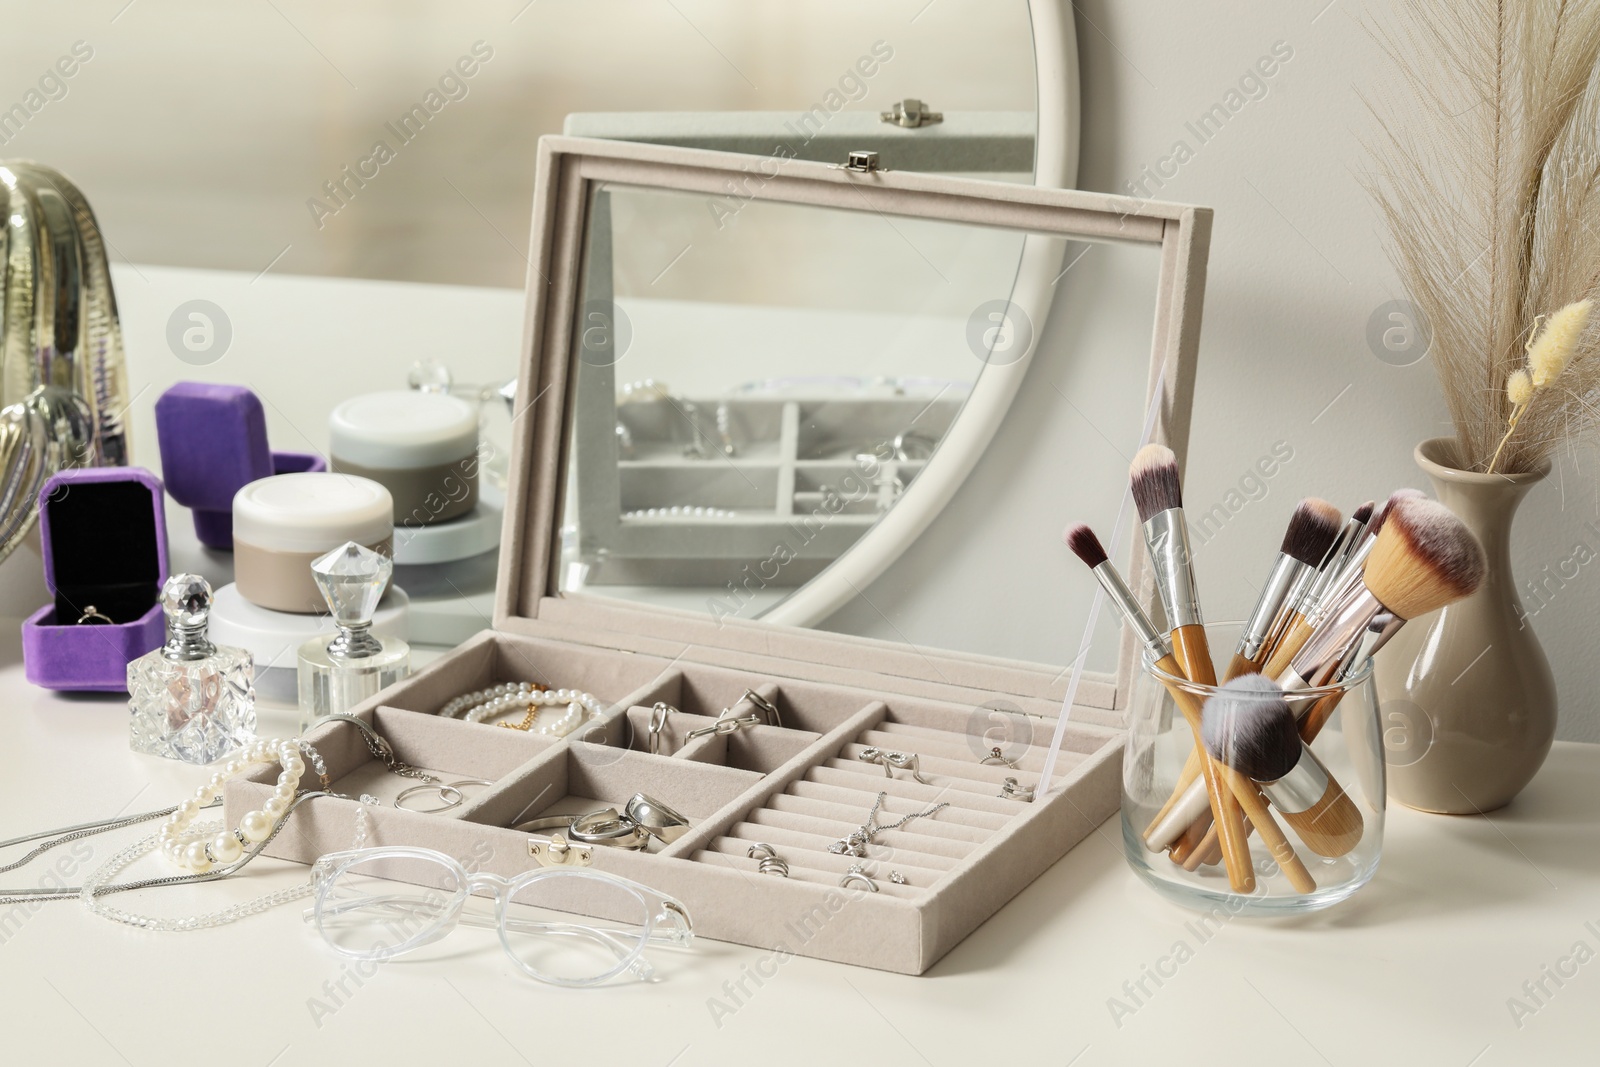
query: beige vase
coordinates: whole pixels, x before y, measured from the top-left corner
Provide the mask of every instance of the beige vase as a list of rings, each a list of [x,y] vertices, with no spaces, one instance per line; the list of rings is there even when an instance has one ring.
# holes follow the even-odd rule
[[[1548,462],[1535,472],[1513,475],[1471,473],[1456,467],[1457,445],[1452,437],[1422,441],[1415,451],[1416,462],[1431,479],[1439,500],[1457,514],[1482,543],[1489,564],[1486,579],[1474,595],[1429,615],[1410,621],[1378,656],[1375,673],[1384,723],[1389,797],[1415,809],[1450,814],[1477,814],[1505,806],[1527,785],[1545,760],[1555,733],[1557,709],[1556,683],[1542,648],[1520,607],[1509,551],[1515,510],[1527,492],[1549,474]]]

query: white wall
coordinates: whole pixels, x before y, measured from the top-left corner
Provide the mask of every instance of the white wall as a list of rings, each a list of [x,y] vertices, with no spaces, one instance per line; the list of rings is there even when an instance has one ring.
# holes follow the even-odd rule
[[[512,23],[517,3],[315,5],[301,0],[238,8],[193,3],[44,5],[6,0],[0,101],[10,104],[76,38],[91,40],[97,56],[3,154],[55,161],[88,188],[122,259],[258,270],[287,244],[295,245],[273,270],[519,285],[524,238],[532,140],[571,110],[807,107],[822,79],[880,36],[905,46],[864,107],[915,94],[948,108],[1025,108],[1015,50],[1018,7],[974,0],[818,4],[803,41],[783,27],[785,4],[679,3],[706,38],[661,4],[637,5],[622,27],[613,6],[541,1]],[[1373,309],[1398,295],[1358,173],[1368,116],[1358,94],[1383,80],[1386,68],[1348,0],[1236,0],[1204,5],[1155,0],[1081,0],[1075,5],[1082,63],[1084,188],[1121,191],[1185,140],[1192,154],[1155,195],[1216,209],[1187,494],[1194,511],[1223,500],[1280,441],[1294,456],[1200,553],[1211,615],[1227,619],[1244,611],[1296,498],[1313,492],[1348,507],[1420,479],[1409,457],[1416,440],[1448,429],[1428,363],[1397,368],[1375,358],[1365,337]],[[1109,528],[1115,465],[1050,386],[1069,380],[1082,334],[1066,310],[1047,325],[1037,366],[1008,427],[929,539],[840,623],[923,641],[956,630],[1032,659],[1067,660],[1079,625],[1063,605],[1087,586],[1053,542],[1062,521],[1081,516]],[[322,232],[309,228],[304,201],[331,169],[368,141],[372,125],[411,102],[445,64],[481,36],[499,49],[463,112],[369,189]],[[1568,559],[1579,542],[1600,549],[1593,453],[1564,458],[1549,483],[1528,497],[1517,532],[1517,567],[1525,580]],[[1585,566],[1536,617],[1562,687],[1562,737],[1600,742],[1600,719],[1589,703],[1600,673],[1586,640],[1596,629],[1600,580]],[[1293,54],[1206,144],[1187,128],[1280,42]],[[1063,492],[1089,468],[1091,514],[1071,513]],[[1086,296],[1133,301],[1117,283],[1139,270],[1098,276]],[[970,31],[974,11],[1003,9],[991,34]],[[451,174],[483,214],[451,193],[441,176]],[[955,584],[942,584],[952,562],[964,568]],[[732,67],[763,74],[747,84]],[[334,64],[362,86],[351,91]]]

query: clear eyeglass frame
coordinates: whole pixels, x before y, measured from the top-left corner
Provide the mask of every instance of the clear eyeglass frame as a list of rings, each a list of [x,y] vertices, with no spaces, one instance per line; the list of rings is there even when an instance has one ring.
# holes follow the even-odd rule
[[[385,961],[414,951],[446,937],[458,924],[495,928],[508,957],[523,971],[541,982],[568,987],[584,987],[602,984],[627,971],[640,980],[651,980],[655,970],[643,954],[648,944],[688,946],[694,938],[690,913],[680,901],[626,878],[590,868],[537,868],[509,879],[489,873],[468,871],[459,861],[442,852],[421,847],[389,846],[340,851],[322,856],[314,865],[310,876],[316,900],[305,916],[332,949],[353,959]],[[385,861],[431,862],[449,877],[449,899],[441,902],[407,938],[392,943],[376,942],[369,951],[353,950],[334,935],[343,909],[336,893],[341,880],[354,866]],[[552,879],[595,881],[637,899],[645,919],[622,935],[618,931],[577,921],[519,918],[511,914],[511,904],[519,892]],[[581,978],[543,972],[519,956],[512,942],[511,935],[580,936],[606,949],[615,959],[614,965]],[[415,903],[402,893],[389,898],[359,902],[368,910],[375,901],[390,915]],[[496,905],[492,916],[465,909],[468,897],[488,891]]]

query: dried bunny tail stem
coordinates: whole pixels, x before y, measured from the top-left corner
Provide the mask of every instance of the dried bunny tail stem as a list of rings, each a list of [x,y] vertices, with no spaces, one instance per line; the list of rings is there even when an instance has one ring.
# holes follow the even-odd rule
[[[1554,385],[1570,365],[1590,318],[1593,302],[1587,298],[1567,305],[1552,314],[1527,346],[1527,368],[1514,370],[1507,378],[1506,393],[1512,407],[1506,430],[1487,465],[1487,473],[1494,473],[1501,456],[1539,394]]]

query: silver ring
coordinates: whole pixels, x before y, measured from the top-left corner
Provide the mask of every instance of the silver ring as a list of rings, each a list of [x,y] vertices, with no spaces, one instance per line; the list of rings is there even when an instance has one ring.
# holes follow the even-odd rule
[[[532,833],[555,829],[570,832],[575,816],[569,815],[540,817],[514,825],[513,831]]]
[[[920,771],[920,755],[912,753],[884,750],[874,747],[862,749],[857,758],[864,762],[880,764],[884,767],[886,777],[893,778],[893,769],[899,769],[909,771],[914,779],[920,784],[929,784]]]
[[[772,845],[765,842],[757,842],[750,845],[747,851],[747,856],[758,861],[758,873],[773,875],[785,878],[789,877],[789,868],[786,862],[778,857]]]
[[[980,764],[986,765],[995,763],[999,763],[1014,769],[1017,765],[1015,759],[1007,758],[999,746],[991,747],[989,755],[980,760]]]
[[[1035,788],[1021,786],[1016,777],[1005,777],[998,797],[1027,802],[1035,800]]]
[[[669,715],[679,709],[659,700],[651,708],[648,730],[648,752],[653,755],[660,755],[661,736],[667,724]]]
[[[588,844],[598,844],[638,851],[644,849],[650,840],[650,835],[638,824],[630,818],[619,815],[615,808],[606,807],[580,815],[571,820],[570,838]]]
[[[81,625],[87,622],[96,625],[116,625],[111,618],[98,610],[94,605],[88,605],[82,615],[76,621],[75,625]]]
[[[864,873],[861,864],[853,864],[841,879],[840,886],[847,889],[853,881],[860,881],[869,891],[874,893],[878,892],[878,888],[873,880]]]
[[[642,793],[636,793],[625,805],[625,818],[644,833],[669,845],[692,829],[689,820],[668,806]]]
[[[394,805],[397,809],[427,814],[438,813],[459,807],[465,800],[465,795],[453,786],[440,783],[426,783],[403,790],[394,800]],[[409,795],[428,790],[435,790],[443,803],[440,807],[424,809],[404,808],[404,802]],[[453,801],[449,794],[454,794]]]

